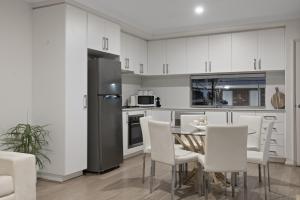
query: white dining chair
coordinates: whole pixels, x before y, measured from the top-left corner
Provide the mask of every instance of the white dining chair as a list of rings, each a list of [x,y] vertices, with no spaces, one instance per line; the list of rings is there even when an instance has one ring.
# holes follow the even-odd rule
[[[251,129],[252,130],[256,132],[254,134],[250,134],[248,135],[247,146],[247,150],[260,151],[261,139],[261,132],[263,119],[262,116],[240,116],[239,118],[238,125],[247,125],[249,130]]]
[[[175,139],[171,132],[171,124],[167,122],[161,122],[157,121],[149,120],[149,129],[151,144],[151,169],[150,190],[151,194],[153,190],[153,179],[155,175],[155,162],[160,162],[172,166],[172,174],[171,195],[171,199],[174,199],[175,188],[176,170],[176,165],[178,165],[193,161],[197,162],[198,158],[198,154],[193,152],[188,151],[176,148],[174,146]]]
[[[142,132],[143,140],[144,149],[143,150],[143,163],[142,180],[143,184],[145,180],[145,166],[146,158],[147,154],[151,154],[151,145],[150,140],[149,129],[148,122],[153,118],[150,116],[140,117],[140,123]]]
[[[270,178],[269,161],[270,139],[271,141],[273,126],[274,126],[274,122],[269,122],[268,126],[267,127],[266,135],[263,149],[260,151],[247,151],[247,161],[250,163],[258,164],[263,166],[264,180],[265,199],[267,199],[267,188],[266,171],[266,167],[267,167],[269,191],[271,191],[270,182]]]
[[[255,133],[253,134],[249,134],[248,137],[247,146],[247,150],[256,151],[260,151],[261,141],[261,132],[262,128],[263,118],[262,116],[248,116],[244,115],[246,116],[240,116],[239,119],[239,125],[246,125],[249,127],[247,128],[255,131]],[[258,165],[258,170],[259,182],[261,182],[261,165]]]
[[[203,174],[203,176],[205,199],[208,199],[208,183],[209,185],[208,173],[213,172],[231,173],[231,178],[232,196],[236,195],[235,194],[235,177],[238,172],[243,172],[244,180],[244,194],[245,200],[247,197],[247,142],[248,130],[247,126],[207,126],[207,132],[205,142],[205,155],[200,154],[198,158],[200,163],[201,167],[199,167],[199,174]]]
[[[144,116],[146,117],[141,117],[140,119],[141,131],[142,129],[143,143],[144,148],[143,151],[143,160],[142,177],[142,181],[144,184],[145,180],[145,170],[146,160],[146,156],[151,154],[151,145],[149,131],[148,121],[152,119],[152,116]],[[179,144],[175,144],[175,148],[177,149],[177,148],[181,149],[182,147],[183,146]]]
[[[190,124],[193,123],[194,120],[201,121],[206,120],[206,115],[198,115],[194,114],[192,115],[181,115],[180,118],[180,129],[181,133],[190,133],[194,131],[197,131],[197,128],[196,128]],[[190,143],[185,136],[182,135],[181,137],[181,141],[183,142],[186,147],[190,147]],[[188,163],[187,163],[183,166],[179,166],[179,171],[185,171],[187,175],[188,167]],[[196,148],[198,147],[195,140],[191,140],[192,143],[193,141],[194,146],[192,147],[197,149],[195,149],[197,151],[201,151],[200,150]],[[201,142],[199,138],[195,137],[195,138],[200,145],[201,143]]]

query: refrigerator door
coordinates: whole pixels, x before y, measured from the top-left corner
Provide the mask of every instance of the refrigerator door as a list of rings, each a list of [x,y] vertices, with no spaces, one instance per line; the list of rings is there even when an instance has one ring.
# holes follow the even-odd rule
[[[101,96],[98,96],[99,108],[99,113],[98,111],[99,119],[99,128],[100,160],[100,164],[101,172],[118,166],[123,160],[123,155],[122,122],[122,113],[121,109],[122,105],[122,97],[115,95],[105,95]]]
[[[98,94],[100,95],[113,94],[120,94],[122,93],[121,88],[121,62],[102,58],[98,60]]]

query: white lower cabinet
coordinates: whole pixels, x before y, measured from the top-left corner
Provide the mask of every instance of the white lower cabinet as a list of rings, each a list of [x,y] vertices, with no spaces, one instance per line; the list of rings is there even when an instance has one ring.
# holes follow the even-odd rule
[[[137,153],[142,152],[143,148],[143,145],[131,148],[129,148],[129,130],[128,117],[131,115],[142,115],[146,116],[146,113],[148,112],[141,110],[143,111],[124,111],[122,112],[123,128],[123,156],[125,157],[129,157],[130,155],[134,155]]]
[[[239,117],[243,115],[250,116],[254,115],[263,117],[262,131],[260,132],[262,133],[261,140],[261,147],[263,150],[265,141],[267,126],[270,121],[274,121],[274,126],[272,132],[270,152],[270,157],[273,158],[285,158],[285,154],[284,152],[285,146],[285,142],[284,138],[285,134],[285,129],[284,127],[285,121],[284,119],[285,115],[284,113],[264,112],[257,111],[249,112],[242,112],[236,111],[238,112],[231,112],[229,118],[231,118],[233,124],[238,124],[238,121]]]

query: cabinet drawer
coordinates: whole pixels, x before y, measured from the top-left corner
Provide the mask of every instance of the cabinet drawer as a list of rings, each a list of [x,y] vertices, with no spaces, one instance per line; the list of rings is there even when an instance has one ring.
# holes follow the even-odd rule
[[[284,146],[284,135],[282,134],[273,134],[271,138],[270,144],[273,146],[276,145],[280,146]],[[261,145],[262,143],[262,146],[265,142],[265,135],[262,135]]]
[[[284,129],[284,123],[274,123],[273,130],[272,134],[274,135],[275,134],[284,134],[285,130]],[[268,124],[269,123],[265,122],[262,124],[262,134],[266,133]]]
[[[270,121],[272,120],[276,122],[284,122],[284,118],[285,114],[283,113],[261,113],[257,112],[256,115],[258,116],[262,116],[264,121]]]
[[[284,151],[283,147],[279,146],[270,146],[270,150],[269,153],[270,157],[285,157]]]

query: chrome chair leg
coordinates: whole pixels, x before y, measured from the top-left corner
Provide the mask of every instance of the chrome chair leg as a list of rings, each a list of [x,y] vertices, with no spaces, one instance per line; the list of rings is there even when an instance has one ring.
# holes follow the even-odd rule
[[[267,185],[266,172],[266,167],[264,164],[263,168],[264,178],[264,186],[265,196],[265,200],[267,200]]]
[[[235,175],[236,177],[235,172],[232,172],[231,175],[231,181],[232,193],[232,197],[236,196],[235,195]]]
[[[247,195],[248,191],[247,186],[247,172],[245,172],[243,173],[244,183],[244,200],[247,200]]]
[[[271,186],[270,177],[270,173],[269,162],[267,162],[267,168],[268,176],[268,180],[269,192],[271,192]]]
[[[153,191],[153,181],[155,174],[155,161],[151,160],[151,170],[150,185],[150,193],[154,192]]]
[[[208,200],[208,173],[206,172],[204,172],[204,190],[205,200]]]
[[[145,181],[145,165],[146,159],[146,155],[144,152],[143,159],[143,165],[142,178],[142,183],[146,182]]]
[[[258,164],[258,171],[259,179],[259,183],[263,182],[262,181],[261,172],[261,164]]]
[[[198,194],[200,197],[203,193],[203,178],[204,180],[203,176],[203,172],[202,167],[198,162],[197,167],[198,167],[197,170],[197,186]]]
[[[174,200],[175,186],[176,171],[176,167],[174,166],[172,166],[172,176],[171,191],[171,200]]]

